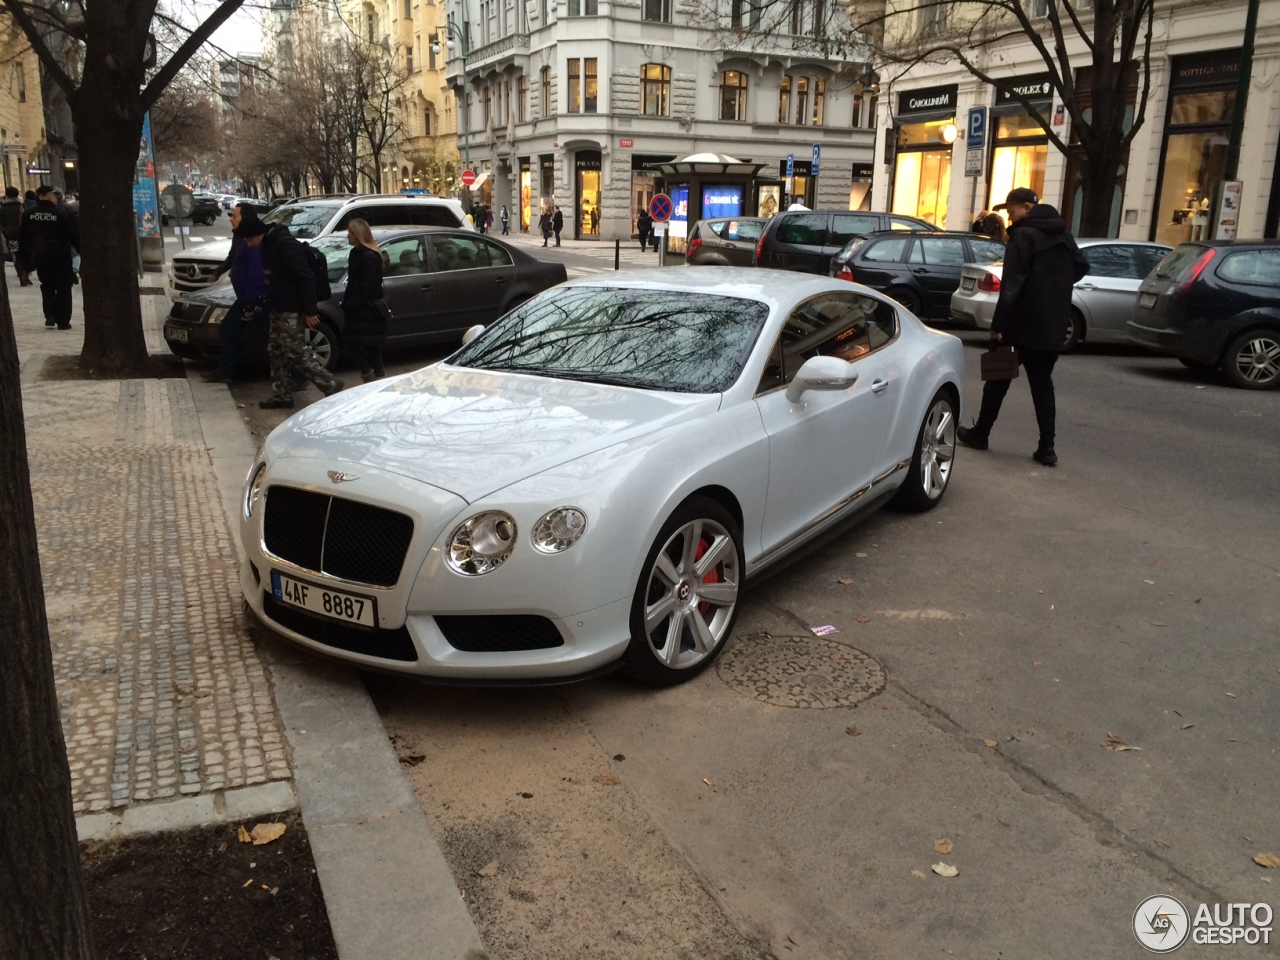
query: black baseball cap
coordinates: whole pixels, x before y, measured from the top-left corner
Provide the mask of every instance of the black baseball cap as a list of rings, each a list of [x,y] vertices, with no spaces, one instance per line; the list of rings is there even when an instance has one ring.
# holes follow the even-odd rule
[[[1015,188],[1009,192],[1004,203],[995,205],[992,209],[998,211],[1007,209],[1010,204],[1030,204],[1034,205],[1040,202],[1036,193],[1032,190],[1028,188]]]

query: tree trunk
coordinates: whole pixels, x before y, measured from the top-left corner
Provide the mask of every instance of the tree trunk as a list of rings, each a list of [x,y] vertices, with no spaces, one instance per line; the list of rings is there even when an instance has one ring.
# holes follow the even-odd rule
[[[43,594],[28,463],[16,347],[6,283],[0,271],[0,544],[0,596],[5,597],[5,615],[0,618],[0,775],[0,955],[27,960],[90,960],[94,957],[72,808],[70,774],[61,727]]]
[[[76,138],[79,145],[82,200],[80,219],[85,336],[79,365],[85,370],[118,378],[142,373],[148,356],[142,324],[135,259],[137,224],[133,210],[132,189],[142,127],[141,92],[107,62],[110,58],[87,58],[81,87],[71,102]]]

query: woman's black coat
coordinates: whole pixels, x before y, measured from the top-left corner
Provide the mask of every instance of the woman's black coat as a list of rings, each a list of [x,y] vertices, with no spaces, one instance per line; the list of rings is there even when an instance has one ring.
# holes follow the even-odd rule
[[[380,253],[363,246],[354,246],[349,256],[347,282],[342,305],[345,319],[344,340],[379,339],[386,336],[386,321],[379,304],[383,296],[383,259]]]

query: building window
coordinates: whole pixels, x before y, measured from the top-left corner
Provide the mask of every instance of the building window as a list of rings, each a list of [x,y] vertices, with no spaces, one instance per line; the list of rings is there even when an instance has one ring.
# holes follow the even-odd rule
[[[747,90],[747,75],[739,71],[726,71],[722,74],[720,120],[743,121],[747,119],[746,112]]]
[[[495,86],[495,108],[494,119],[497,124],[505,124],[504,101],[504,83],[500,82]]]
[[[412,19],[412,0],[404,0],[403,11],[403,15],[404,19]]]
[[[809,78],[805,77],[798,77],[795,81],[795,97],[796,103],[795,124],[804,125],[807,121]]]
[[[946,25],[947,13],[946,0],[931,0],[928,4],[921,8],[921,34],[927,37],[938,36],[944,32]]]
[[[584,96],[583,113],[596,113],[598,100],[597,58],[585,58],[583,62],[584,84]]]
[[[731,24],[734,29],[741,30],[745,29],[754,30],[759,28],[761,17],[761,6],[752,0],[731,0]]]
[[[424,131],[424,136],[432,136],[432,112],[429,106],[424,110],[424,123],[423,127]]]
[[[541,88],[541,112],[543,117],[548,117],[552,115],[551,76],[551,68],[545,65],[541,70],[540,76]]]
[[[483,101],[482,124],[487,127],[492,124],[492,93],[490,85],[486,84],[483,88]]]
[[[1031,0],[1028,11],[1030,18],[1035,19],[1040,19],[1048,17],[1049,13],[1049,7],[1048,0]]]
[[[812,33],[813,37],[822,37],[825,33],[825,4],[824,0],[813,0]]]
[[[649,63],[642,66],[641,81],[641,107],[643,115],[658,116],[669,116],[671,68],[665,65]]]
[[[438,33],[432,33],[428,47],[429,59],[429,67],[432,71],[437,69],[437,48],[439,45],[439,37]]]
[[[525,122],[527,118],[528,84],[528,77],[522,74],[518,80],[517,120],[520,122]]]
[[[598,0],[569,0],[568,5],[568,16],[572,17],[589,16],[596,16],[598,11]]]
[[[376,29],[376,15],[369,12],[366,16],[367,36],[366,38],[369,43],[373,43],[375,39]]]
[[[414,51],[412,46],[406,46],[406,73],[414,73]]]
[[[567,112],[572,114],[581,112],[581,60],[577,58],[567,60],[568,99]]]
[[[803,0],[790,0],[788,12],[789,14],[789,32],[793,35],[799,35],[802,31],[802,6]]]
[[[671,15],[670,0],[643,0],[642,13],[642,19],[646,21],[661,22],[670,22]]]
[[[812,124],[816,126],[823,126],[825,99],[825,80],[821,78],[815,78],[813,82],[814,86],[814,92],[812,118]]]
[[[875,125],[879,85],[874,80],[869,82],[865,81],[859,81],[855,84],[853,96],[852,126],[856,128],[873,129]]]
[[[789,123],[792,82],[792,78],[788,75],[783,75],[780,82],[779,104],[778,111],[778,123],[783,124]]]

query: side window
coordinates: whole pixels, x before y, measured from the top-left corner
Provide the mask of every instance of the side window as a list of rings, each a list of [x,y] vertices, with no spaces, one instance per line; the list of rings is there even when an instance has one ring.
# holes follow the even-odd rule
[[[394,224],[396,221],[387,217],[390,208],[382,206],[372,206],[354,207],[347,210],[342,216],[335,227],[334,232],[346,229],[352,219],[362,219],[372,227],[376,227]]]
[[[415,204],[404,208],[394,207],[390,208],[398,218],[395,222],[401,224],[409,224],[417,226],[436,226],[456,229],[461,225],[456,215],[448,208],[442,205],[428,204]]]
[[[1084,248],[1083,252],[1089,264],[1089,275],[1104,278],[1139,279],[1146,274],[1140,272],[1134,247],[1124,244],[1101,244]]]
[[[475,269],[490,266],[490,244],[478,238],[455,236],[432,236],[430,240],[435,251],[438,269],[442,271]],[[511,263],[509,258],[500,248],[496,251],[502,258],[504,263]]]
[[[1144,279],[1150,275],[1160,261],[1171,252],[1171,248],[1158,246],[1137,247],[1137,252],[1139,259],[1139,268]]]
[[[746,220],[744,221],[732,221],[729,226],[730,238],[737,241],[754,243],[760,239],[764,224],[757,220]]]
[[[806,360],[814,356],[834,356],[853,362],[888,343],[897,332],[897,312],[887,303],[854,293],[820,294],[795,310],[784,325],[761,381],[760,390],[765,391],[789,383]]]
[[[777,241],[781,243],[815,246],[821,246],[826,244],[828,216],[824,214],[798,214],[784,217],[776,233]]]
[[[497,267],[512,265],[512,259],[507,250],[492,241],[480,239],[467,241],[476,244],[478,251],[484,252],[487,256],[485,262],[477,264]]]
[[[924,249],[921,242],[917,241],[911,244],[910,253],[906,261],[910,263],[921,264],[925,264]]]
[[[385,276],[392,277],[422,274],[426,272],[426,261],[421,237],[410,237],[386,243],[382,247],[384,258]]]
[[[1217,270],[1217,275],[1222,279],[1240,283],[1273,286],[1280,286],[1280,250],[1252,250],[1229,254]]]
[[[862,255],[862,260],[870,262],[896,262],[900,261],[909,242],[908,238],[902,237],[900,238],[890,238],[877,241],[868,247]]]
[[[996,263],[1003,260],[1005,253],[1005,246],[995,241],[970,239],[969,243],[972,253],[973,262],[984,264]]]
[[[726,225],[724,221],[711,221],[705,225],[718,237],[723,238]],[[695,226],[695,235],[700,230],[700,226]]]
[[[890,229],[909,231],[913,232],[935,228],[924,226],[912,220],[890,216]]]
[[[843,246],[855,236],[868,234],[879,229],[879,220],[878,216],[841,214],[833,215],[830,244]]]
[[[917,246],[922,248],[926,264],[934,266],[962,266],[966,260],[966,253],[963,239],[958,237],[925,237],[916,239]]]

